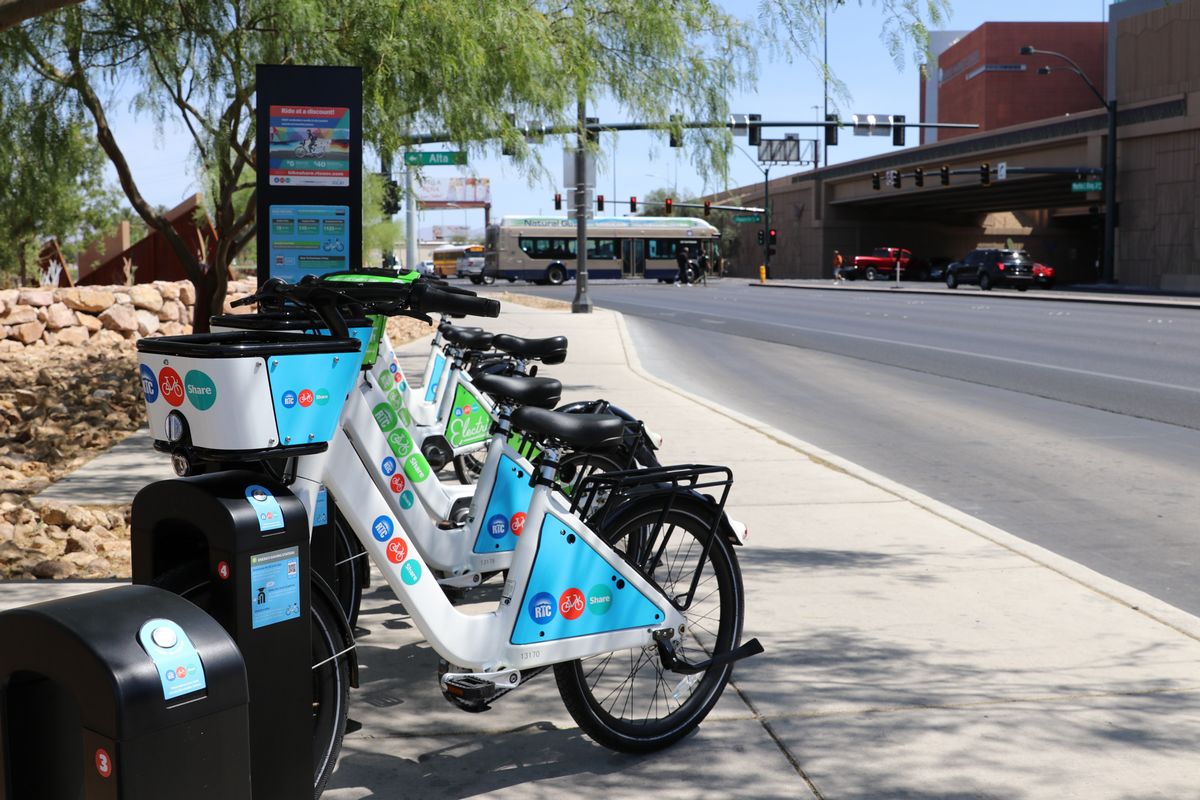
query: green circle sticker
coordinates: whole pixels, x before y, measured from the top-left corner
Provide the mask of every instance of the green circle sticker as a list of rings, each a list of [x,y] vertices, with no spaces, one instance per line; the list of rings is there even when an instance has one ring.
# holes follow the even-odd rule
[[[413,453],[405,462],[404,470],[407,476],[414,482],[419,483],[427,479],[430,474],[430,467],[424,456],[419,453]]]
[[[318,406],[324,406],[330,401],[330,395],[328,389],[321,388],[315,391],[315,401]]]
[[[588,611],[597,615],[605,615],[612,607],[613,596],[611,590],[606,584],[597,584],[588,591],[586,601]]]
[[[403,396],[398,390],[394,389],[387,393],[387,398],[394,408],[399,409],[403,406]]]
[[[417,583],[421,579],[422,571],[420,564],[412,559],[410,559],[401,566],[401,577],[404,583],[411,586]]]
[[[414,496],[412,492],[407,490],[402,492],[399,498],[399,502],[402,508],[406,510],[412,507],[414,502]]]
[[[411,426],[413,422],[411,414],[406,408],[402,407],[399,410],[399,414],[401,419],[406,426]]]
[[[406,430],[402,427],[400,427],[390,433],[387,438],[390,447],[395,455],[402,458],[409,455],[413,450],[413,440]]]
[[[185,374],[184,382],[186,395],[191,404],[200,411],[207,410],[213,406],[217,397],[217,390],[213,381],[206,373],[198,370],[191,370]]]
[[[388,403],[380,403],[373,408],[372,413],[378,426],[382,431],[387,432],[394,428],[397,423],[397,417]]]

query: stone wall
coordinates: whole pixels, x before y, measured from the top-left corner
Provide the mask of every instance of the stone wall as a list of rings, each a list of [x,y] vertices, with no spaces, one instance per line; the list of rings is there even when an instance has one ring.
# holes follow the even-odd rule
[[[64,345],[78,346],[87,343],[108,344],[154,335],[176,335],[190,333],[196,292],[190,282],[158,282],[125,286],[87,286],[67,288],[33,288],[0,290],[0,352],[14,351],[29,347]],[[253,280],[229,283],[225,312],[233,311],[228,304],[254,290]]]

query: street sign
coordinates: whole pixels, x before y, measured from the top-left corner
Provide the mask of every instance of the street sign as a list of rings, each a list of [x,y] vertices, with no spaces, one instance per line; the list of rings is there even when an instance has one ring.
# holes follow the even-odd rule
[[[997,165],[997,180],[999,181],[1006,180],[1007,174],[1007,162],[999,162]]]
[[[740,215],[736,215],[732,217],[733,222],[738,224],[753,223],[761,223],[763,217],[759,214],[742,214]]]
[[[1071,191],[1079,193],[1086,192],[1099,192],[1103,190],[1103,180],[1088,180],[1086,181],[1074,181],[1071,185]]]
[[[418,152],[406,152],[403,156],[404,163],[409,166],[426,165],[467,165],[467,152],[461,151],[420,151]]]
[[[876,136],[885,136],[891,133],[892,116],[879,114],[853,114],[851,118],[854,135],[859,136],[871,135]]]

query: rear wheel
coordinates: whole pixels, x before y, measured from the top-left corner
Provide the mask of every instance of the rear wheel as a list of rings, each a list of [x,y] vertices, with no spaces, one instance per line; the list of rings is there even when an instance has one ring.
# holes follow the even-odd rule
[[[367,582],[370,565],[366,552],[340,513],[335,516],[334,538],[335,542],[335,561],[334,576],[336,583],[334,590],[342,610],[352,629],[356,626],[361,604],[362,594]]]
[[[978,280],[978,284],[981,291],[990,291],[993,285],[993,281],[989,273],[985,271],[981,271]]]
[[[654,645],[635,650],[614,652],[555,665],[555,676],[564,704],[581,729],[602,745],[624,752],[650,752],[669,746],[696,728],[715,705],[730,677],[732,663],[687,676],[665,670]],[[674,508],[662,519],[663,501],[650,500],[616,523],[604,536],[618,552],[626,555],[658,584],[668,598],[684,598],[711,533],[709,521],[684,508]],[[694,664],[735,648],[741,635],[743,606],[742,582],[731,545],[718,534],[711,543],[691,605],[684,612],[686,628],[675,648],[679,656]],[[660,536],[653,537],[661,518]]]
[[[347,724],[350,678],[344,651],[346,647],[339,633],[338,616],[342,611],[327,600],[324,594],[314,588],[310,594],[311,599],[312,697],[314,787],[314,798],[320,797],[336,765]],[[204,562],[195,561],[185,563],[160,575],[152,584],[183,597],[207,613],[212,611],[212,579]]]
[[[872,267],[867,267],[865,271],[865,279],[868,281],[874,281],[877,279],[878,275],[876,268]]]
[[[482,283],[485,285],[493,285],[496,281],[496,277],[494,273],[490,274],[486,272],[484,272],[481,277]]]
[[[561,265],[553,265],[547,269],[546,280],[552,285],[561,285],[566,280],[566,271]]]
[[[484,463],[472,454],[466,454],[459,456],[455,456],[453,460],[455,476],[462,485],[471,485],[477,482]]]

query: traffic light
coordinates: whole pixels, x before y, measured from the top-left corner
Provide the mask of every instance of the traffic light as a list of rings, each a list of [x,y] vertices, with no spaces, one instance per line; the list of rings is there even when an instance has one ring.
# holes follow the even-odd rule
[[[770,229],[768,233],[768,244],[772,246],[776,244],[777,240],[777,233],[776,229]]]
[[[683,118],[679,115],[670,115],[669,141],[669,147],[676,148],[682,147],[682,133],[676,133],[676,126],[680,126]]]
[[[637,196],[631,196],[629,201],[630,209],[630,213],[636,213],[637,209]]]
[[[916,167],[913,174],[914,180],[914,184],[918,187],[924,187],[924,173],[923,168]]]
[[[760,114],[747,114],[748,124],[748,145],[756,147],[761,144],[761,126],[757,124],[762,118]]]
[[[838,142],[839,127],[836,125],[826,125],[824,133],[824,142],[826,146],[836,146]],[[838,114],[826,114],[825,119],[827,123],[831,122],[836,123],[840,122]]]
[[[981,184],[985,186],[990,185],[991,179],[991,172],[990,163],[984,163],[980,165],[980,176]]]
[[[881,189],[881,178],[879,172],[872,172],[872,188],[877,191]]]
[[[586,133],[586,140],[590,143],[597,143],[599,140],[599,130],[598,126],[600,121],[598,117],[585,117]]]
[[[601,212],[604,211],[605,202],[604,195],[598,194],[596,198],[597,206],[597,211]]]
[[[673,200],[670,198],[666,198],[664,201],[665,214],[669,217],[672,213],[673,205]]]
[[[891,184],[893,188],[899,189],[902,187],[902,183],[901,174],[899,170],[893,170],[891,174]]]
[[[386,217],[390,217],[400,212],[400,188],[398,182],[394,180],[388,179],[384,185],[382,208],[383,212]]]
[[[558,211],[562,210],[562,197],[561,193],[555,193],[554,198],[554,210]]]
[[[892,123],[893,145],[899,147],[905,146],[905,130],[904,125],[906,118],[904,115],[892,115],[891,118]]]
[[[757,232],[757,244],[760,246],[764,245],[765,241],[765,233],[763,229],[759,229]]]
[[[941,185],[946,186],[950,184],[950,175],[951,173],[949,165],[942,165],[940,168],[940,177]]]
[[[704,200],[704,214],[706,217],[710,215],[712,204],[711,200]]]
[[[777,250],[774,246],[770,246],[767,251],[767,255],[769,256],[773,256],[776,254]]]

